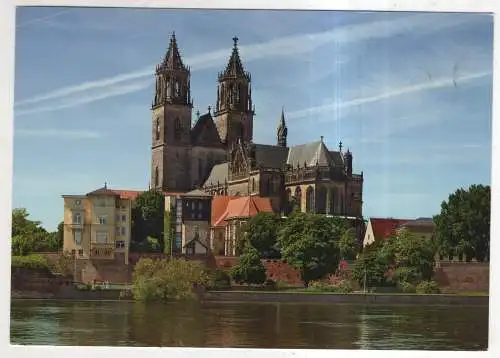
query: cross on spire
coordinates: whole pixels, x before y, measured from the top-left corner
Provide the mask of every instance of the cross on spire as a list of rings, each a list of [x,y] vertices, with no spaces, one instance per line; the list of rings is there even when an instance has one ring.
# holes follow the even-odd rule
[[[339,143],[339,151],[342,152],[342,149],[343,145],[341,140]]]
[[[239,39],[237,38],[239,37],[235,36],[233,37],[234,47],[237,47],[237,43]]]

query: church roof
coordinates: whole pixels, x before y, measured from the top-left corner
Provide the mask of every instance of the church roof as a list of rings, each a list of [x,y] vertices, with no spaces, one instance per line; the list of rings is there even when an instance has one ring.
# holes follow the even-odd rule
[[[322,140],[314,142],[308,143],[291,147],[288,153],[287,164],[294,166],[294,167],[307,165],[308,166],[315,166],[317,163],[321,166],[329,166],[342,165],[343,163],[340,153],[336,152],[330,152]]]
[[[225,182],[228,178],[228,162],[224,162],[224,163],[217,164],[213,167],[207,180],[205,181],[204,186],[208,186],[220,184],[224,184]]]
[[[254,144],[255,159],[257,166],[261,166],[267,168],[273,168],[282,169],[286,163],[288,152],[288,148],[279,146],[271,145],[258,144]]]
[[[211,195],[207,193],[206,192],[199,189],[195,189],[195,190],[190,191],[182,195],[185,197],[211,197]]]
[[[200,117],[191,131],[191,140],[193,145],[216,146],[221,145],[221,141],[216,127],[211,115],[209,112]]]
[[[227,220],[234,218],[247,218],[252,217],[256,215],[260,212],[273,212],[270,200],[269,198],[260,197],[252,196],[247,196],[241,197],[234,198],[228,201],[227,206],[225,211],[217,220],[213,226],[225,226]]]
[[[174,31],[171,36],[169,46],[166,54],[162,62],[161,66],[170,69],[176,69],[187,70],[182,61],[177,44],[177,43]]]

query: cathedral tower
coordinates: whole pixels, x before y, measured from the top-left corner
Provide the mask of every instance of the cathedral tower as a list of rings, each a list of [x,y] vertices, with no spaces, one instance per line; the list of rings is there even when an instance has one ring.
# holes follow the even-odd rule
[[[177,45],[174,32],[171,37],[167,52],[161,63],[156,68],[156,86],[154,98],[152,104],[152,154],[151,183],[152,187],[167,191],[182,191],[190,189],[189,170],[189,153],[192,107],[190,88],[190,69],[183,64]]]
[[[224,71],[219,73],[218,80],[217,98],[215,112],[215,121],[218,132],[222,142],[229,148],[240,138],[245,142],[251,142],[253,134],[253,121],[254,111],[252,106],[251,89],[251,77],[249,73],[244,71],[237,46],[238,38],[233,37],[234,45],[230,59]]]

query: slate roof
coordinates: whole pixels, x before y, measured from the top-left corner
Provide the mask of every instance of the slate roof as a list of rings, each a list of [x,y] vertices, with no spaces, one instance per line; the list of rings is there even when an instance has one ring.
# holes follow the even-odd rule
[[[195,145],[200,145],[221,146],[221,141],[217,129],[209,112],[199,117],[199,118],[195,125],[191,131],[191,142]]]
[[[171,69],[178,69],[187,70],[183,63],[180,55],[176,40],[175,33],[172,33],[170,40],[168,49],[166,54],[162,62],[162,66]]]
[[[254,144],[255,160],[257,166],[261,166],[265,168],[277,168],[281,169],[285,166],[288,154],[288,148],[274,145]]]
[[[295,167],[299,166],[303,167],[305,163],[308,166],[315,166],[317,163],[321,166],[330,166],[341,165],[344,163],[339,152],[330,152],[322,140],[318,141],[290,147],[286,163]]]
[[[217,164],[212,168],[209,176],[207,180],[205,181],[204,186],[218,185],[217,184],[217,183],[224,184],[225,180],[229,179],[228,178],[228,168],[229,163],[228,162],[224,162],[224,163]]]
[[[88,196],[120,196],[116,192],[110,189],[108,189],[106,185],[104,187],[100,188],[86,194]]]
[[[193,190],[184,194],[183,195],[183,196],[188,197],[211,197],[211,195],[199,189],[194,189],[196,190]]]

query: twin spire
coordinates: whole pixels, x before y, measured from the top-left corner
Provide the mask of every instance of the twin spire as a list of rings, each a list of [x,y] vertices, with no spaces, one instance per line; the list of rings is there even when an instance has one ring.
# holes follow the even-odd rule
[[[234,36],[233,39],[233,44],[234,42],[232,53],[225,70],[219,74],[219,79],[226,77],[246,77],[250,82],[250,75],[244,71],[243,65],[239,55],[238,44],[238,37]]]
[[[186,71],[190,69],[183,65],[183,63],[177,44],[177,43],[174,31],[171,36],[168,49],[162,62],[159,67],[168,69],[177,70],[182,70]]]

